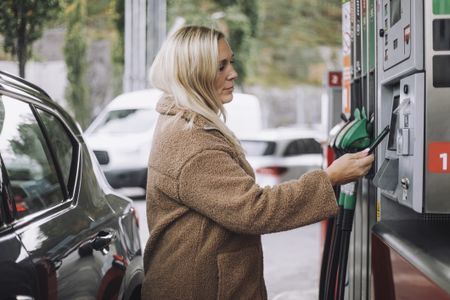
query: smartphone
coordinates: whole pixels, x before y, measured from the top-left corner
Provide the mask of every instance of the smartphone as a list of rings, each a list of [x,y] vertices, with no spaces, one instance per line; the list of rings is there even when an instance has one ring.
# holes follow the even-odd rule
[[[369,147],[369,151],[368,154],[374,153],[373,152],[382,140],[386,137],[390,130],[390,128],[388,124],[382,131],[371,144]]]

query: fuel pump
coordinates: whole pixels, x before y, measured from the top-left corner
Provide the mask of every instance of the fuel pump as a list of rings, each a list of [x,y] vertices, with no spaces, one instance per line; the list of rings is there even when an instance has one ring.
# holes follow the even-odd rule
[[[444,1],[382,0],[379,16],[379,41],[378,116],[379,124],[390,123],[390,135],[385,150],[378,155],[381,166],[374,180],[374,184],[380,189],[380,199],[392,201],[410,208],[419,213],[430,213],[439,214],[450,213],[450,202],[446,196],[450,194],[448,158],[450,151],[450,138],[448,114],[448,101],[450,94],[450,20],[446,11],[441,14],[440,7],[446,7]]]
[[[345,295],[347,299],[389,299],[401,298],[410,299],[423,299],[424,294],[436,299],[450,299],[450,273],[441,270],[450,270],[448,230],[450,226],[450,184],[449,156],[450,152],[450,2],[446,0],[343,0],[343,37],[343,54],[350,58],[344,61],[344,70],[349,69],[349,76],[343,75],[350,82],[345,108],[366,107],[370,115],[375,114],[376,133],[389,126],[386,130],[388,138],[377,147],[375,172],[360,180],[356,195],[355,225],[353,229],[348,267],[349,271],[349,284]],[[434,292],[424,293],[426,285],[415,282],[418,278],[427,283]],[[395,280],[407,275],[409,279],[408,283]],[[340,289],[338,295],[341,300],[344,292]],[[341,236],[341,244],[346,243]],[[339,264],[339,273],[343,270]]]

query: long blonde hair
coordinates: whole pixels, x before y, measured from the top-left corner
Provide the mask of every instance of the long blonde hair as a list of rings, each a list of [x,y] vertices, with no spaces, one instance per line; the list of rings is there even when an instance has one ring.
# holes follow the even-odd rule
[[[166,40],[157,55],[150,70],[150,80],[152,85],[161,90],[168,96],[174,99],[175,105],[190,112],[190,126],[198,115],[203,116],[227,138],[237,149],[242,150],[241,145],[232,132],[225,124],[221,117],[226,118],[226,112],[214,86],[214,80],[219,68],[218,57],[218,41],[225,37],[223,33],[211,28],[200,26],[187,26],[178,30]]]

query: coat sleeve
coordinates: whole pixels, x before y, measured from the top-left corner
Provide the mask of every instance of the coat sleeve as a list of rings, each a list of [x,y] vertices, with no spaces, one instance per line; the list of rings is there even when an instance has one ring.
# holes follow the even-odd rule
[[[298,180],[294,180],[271,187],[260,187],[228,153],[220,150],[206,150],[193,156],[183,167],[180,173],[178,191],[180,201],[185,205],[230,230],[235,232],[247,234],[261,234],[287,230],[316,222],[336,214],[338,209],[333,189],[325,172],[321,170],[312,171],[305,174]]]

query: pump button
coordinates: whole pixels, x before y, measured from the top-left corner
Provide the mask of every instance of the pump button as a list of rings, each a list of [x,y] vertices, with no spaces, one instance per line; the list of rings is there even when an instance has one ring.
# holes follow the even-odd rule
[[[409,179],[405,177],[406,178],[402,178],[401,181],[401,185],[403,189],[407,190],[409,187]]]
[[[408,94],[409,90],[409,87],[406,83],[403,87],[403,90],[404,94]]]
[[[397,151],[396,151],[398,155],[406,156],[411,154],[409,144],[410,140],[409,135],[409,129],[407,128],[400,128],[402,129],[398,129],[397,144]]]

